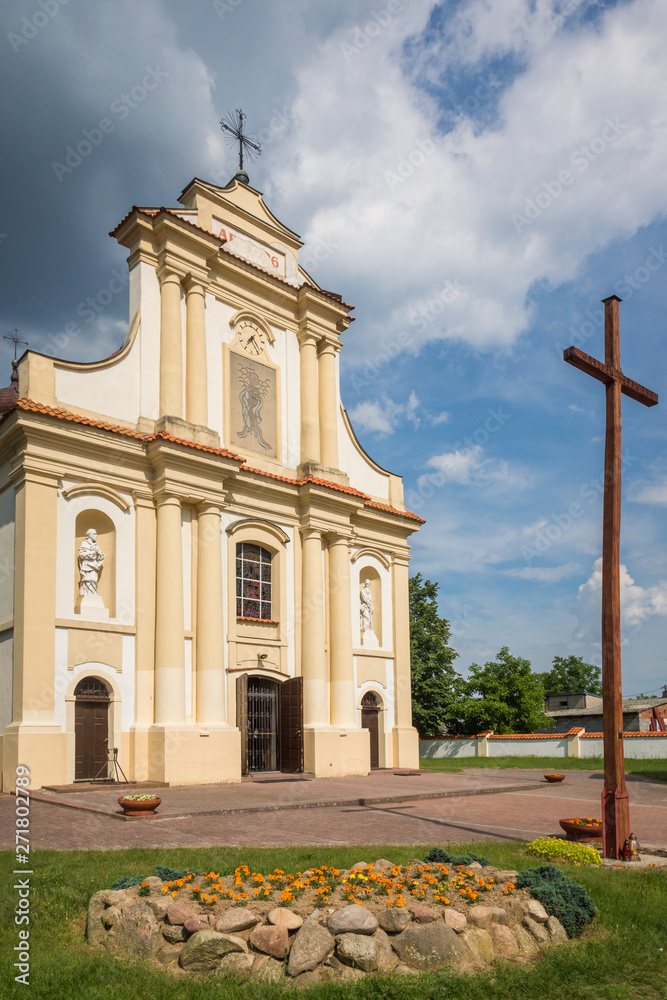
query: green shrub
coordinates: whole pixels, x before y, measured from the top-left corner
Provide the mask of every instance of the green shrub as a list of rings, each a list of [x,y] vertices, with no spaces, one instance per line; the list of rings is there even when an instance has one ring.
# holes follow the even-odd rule
[[[119,890],[128,888],[139,885],[145,880],[146,876],[135,876],[131,877],[128,876],[122,877],[113,882],[111,888],[114,890]]]
[[[529,843],[527,849],[530,854],[537,855],[546,860],[561,860],[576,864],[584,864],[601,865],[600,853],[595,849],[584,844],[576,843],[552,837],[543,837]]]
[[[173,881],[177,879],[183,878],[192,871],[197,871],[198,869],[191,868],[182,870],[170,868],[162,865],[157,865],[153,873],[153,877],[157,877],[164,882]],[[128,876],[119,878],[112,884],[111,888],[115,890],[126,889],[141,884],[148,876],[142,875],[140,876]]]
[[[428,855],[423,859],[426,863],[433,864],[449,864],[454,866],[463,865],[468,865],[476,861],[484,867],[490,866],[491,862],[487,859],[479,856],[471,852],[464,855],[453,855],[441,848],[437,847],[431,849]]]
[[[516,883],[517,888],[527,888],[531,893],[543,906],[548,913],[556,917],[564,927],[569,938],[579,937],[586,925],[593,921],[598,912],[593,901],[584,887],[569,877],[553,865],[545,865],[527,869],[519,874]]]

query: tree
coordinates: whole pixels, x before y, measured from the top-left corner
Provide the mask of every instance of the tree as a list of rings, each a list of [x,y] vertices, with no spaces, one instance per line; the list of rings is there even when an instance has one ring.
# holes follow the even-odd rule
[[[602,689],[600,668],[596,665],[585,662],[582,658],[571,655],[567,658],[557,656],[553,658],[551,671],[537,675],[542,679],[546,694],[557,693],[572,693],[584,691],[597,695],[602,695]]]
[[[555,723],[544,711],[544,688],[540,677],[532,672],[530,661],[512,655],[505,645],[497,655],[496,660],[487,662],[482,666],[472,664],[467,678],[461,680],[456,686],[456,698],[450,705],[446,722],[448,732],[457,735],[470,735],[486,730],[493,730],[496,734],[525,733],[552,727]]]
[[[453,661],[458,655],[448,644],[450,633],[448,620],[439,617],[437,602],[438,584],[422,578],[421,573],[409,579],[410,628],[413,723],[421,737],[439,734],[453,695],[454,682],[459,676],[452,667]]]

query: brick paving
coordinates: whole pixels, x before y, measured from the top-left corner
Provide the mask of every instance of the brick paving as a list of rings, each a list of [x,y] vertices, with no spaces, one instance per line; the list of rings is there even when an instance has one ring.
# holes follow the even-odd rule
[[[547,785],[536,770],[473,769],[457,774],[425,772],[418,776],[401,776],[391,772],[375,773],[363,778],[322,779],[272,782],[254,781],[234,785],[196,786],[155,789],[164,800],[155,818],[147,820],[118,820],[117,789],[95,789],[62,795],[39,793],[31,804],[31,848],[77,849],[120,848],[143,846],[241,846],[368,843],[441,844],[487,840],[526,841],[541,835],[561,835],[558,818],[578,816],[600,816],[601,773],[569,770],[562,785]],[[667,847],[667,785],[628,777],[633,830],[643,846]],[[13,796],[0,795],[0,849],[14,847]]]

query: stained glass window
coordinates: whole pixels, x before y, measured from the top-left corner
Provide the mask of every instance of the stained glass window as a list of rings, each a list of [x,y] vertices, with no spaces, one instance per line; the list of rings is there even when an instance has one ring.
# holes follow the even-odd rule
[[[272,619],[271,588],[271,568],[272,556],[270,552],[256,544],[243,542],[236,545],[236,593],[237,617],[267,620]]]

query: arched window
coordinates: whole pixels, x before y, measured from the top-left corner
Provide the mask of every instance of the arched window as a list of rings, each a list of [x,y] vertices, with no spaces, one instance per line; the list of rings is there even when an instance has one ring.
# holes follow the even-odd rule
[[[249,619],[272,620],[272,583],[271,579],[272,567],[272,554],[267,549],[252,543],[244,542],[236,545],[236,595],[237,617]]]

